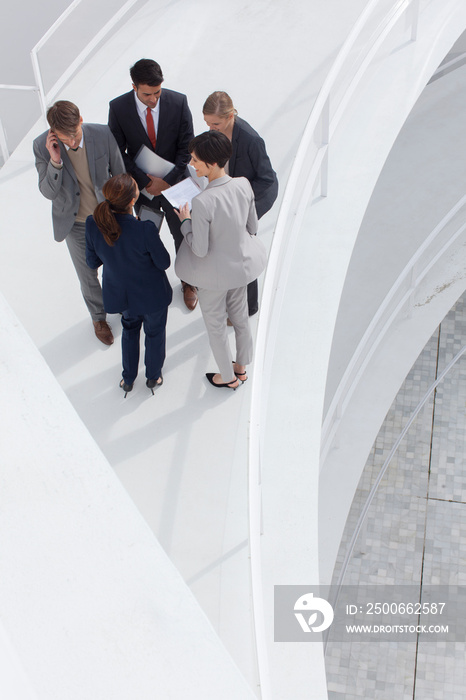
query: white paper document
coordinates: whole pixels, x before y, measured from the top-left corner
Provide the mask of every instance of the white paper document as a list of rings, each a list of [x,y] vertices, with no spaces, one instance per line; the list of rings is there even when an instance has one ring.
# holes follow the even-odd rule
[[[154,198],[154,195],[150,194],[145,188],[140,191],[141,195],[142,194],[150,200]]]
[[[204,190],[208,183],[208,178],[205,176],[197,176],[195,168],[189,164],[187,166],[187,172],[186,174],[190,176],[196,184],[198,184],[201,190]]]
[[[192,199],[202,191],[200,186],[190,177],[163,191],[162,194],[174,207],[178,209],[187,202],[191,210],[192,206]]]
[[[163,178],[175,167],[174,164],[162,158],[148,148],[147,146],[143,145],[140,149],[135,159],[136,165],[147,174],[157,177]]]

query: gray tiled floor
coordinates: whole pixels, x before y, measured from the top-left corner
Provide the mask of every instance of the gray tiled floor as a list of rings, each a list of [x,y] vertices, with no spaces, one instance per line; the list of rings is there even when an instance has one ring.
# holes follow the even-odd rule
[[[466,355],[464,355],[443,381],[418,415],[388,468],[370,508],[358,539],[343,584],[408,584],[418,587],[420,598],[427,584],[466,585],[466,475],[465,470],[466,426]],[[417,642],[345,643],[332,642],[330,635],[326,657],[329,700],[354,700],[362,698],[377,700],[457,700],[466,698],[466,642],[427,642],[419,638]],[[334,583],[338,578],[347,546],[371,488],[394,442],[427,389],[452,358],[466,343],[466,297],[458,301],[424,349],[405,381],[388,414],[376,440],[360,481],[348,519],[334,573]]]

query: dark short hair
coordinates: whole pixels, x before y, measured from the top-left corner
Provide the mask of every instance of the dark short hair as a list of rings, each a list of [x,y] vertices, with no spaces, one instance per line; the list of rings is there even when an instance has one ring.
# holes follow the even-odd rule
[[[226,135],[217,131],[206,131],[192,139],[189,145],[188,149],[190,153],[194,153],[198,159],[208,164],[217,164],[220,168],[224,167],[231,156],[232,152],[232,146],[230,141]]]
[[[140,85],[158,86],[162,83],[164,79],[161,67],[156,61],[149,59],[139,59],[130,69],[130,74],[132,81],[137,88]]]
[[[80,115],[79,108],[73,103],[65,100],[61,100],[54,103],[47,111],[47,120],[52,130],[57,131],[65,135],[73,135],[80,124]]]

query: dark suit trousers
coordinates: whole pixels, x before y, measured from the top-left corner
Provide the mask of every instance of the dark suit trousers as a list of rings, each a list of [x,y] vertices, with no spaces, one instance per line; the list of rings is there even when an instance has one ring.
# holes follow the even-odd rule
[[[175,244],[175,249],[177,252],[183,239],[183,236],[180,229],[181,223],[171,204],[161,195],[155,197],[151,200],[141,195],[135,205],[136,214],[138,214],[140,208],[143,204],[154,210],[164,210],[167,223]]]
[[[255,280],[248,284],[247,287],[248,315],[251,316],[257,313],[259,307],[258,302],[258,282],[259,281]]]
[[[161,310],[138,316],[130,315],[127,311],[123,312],[121,321],[123,329],[122,334],[122,359],[123,369],[122,376],[125,383],[133,385],[138,373],[140,346],[140,329],[144,323],[145,343],[145,374],[147,379],[156,379],[160,377],[165,358],[166,340],[166,327],[168,306]]]

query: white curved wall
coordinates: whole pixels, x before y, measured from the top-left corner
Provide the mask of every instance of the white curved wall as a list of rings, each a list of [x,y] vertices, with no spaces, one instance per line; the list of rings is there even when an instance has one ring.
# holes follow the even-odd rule
[[[425,90],[413,116],[402,131],[383,171],[363,218],[345,276],[333,338],[326,389],[326,408],[331,408],[332,397],[355,349],[392,284],[411,257],[439,222],[463,194],[461,184],[464,179],[464,164],[458,156],[458,146],[464,138],[461,122],[456,121],[457,109],[463,110],[464,74],[460,69]],[[463,235],[448,253],[442,256],[406,305],[398,311],[380,345],[368,359],[353,395],[348,398],[329,439],[328,426],[324,421],[325,437],[320,486],[320,531],[322,578],[327,581],[331,579],[340,534],[361,472],[380,425],[402,381],[423,346],[445,314],[464,289],[461,248],[464,243]],[[438,7],[440,17],[432,24],[430,44],[425,44],[425,58],[410,56],[409,67],[401,68],[395,93],[391,82],[384,85],[393,101],[385,100],[369,111],[370,117],[385,131],[398,104],[399,124],[392,124],[393,132],[386,143],[396,136],[421,90],[465,27],[463,9],[450,4],[446,12]],[[420,74],[410,76],[411,84],[405,81],[406,74],[418,59]],[[422,21],[418,43],[423,44],[423,31],[430,32]],[[368,128],[376,141],[380,138],[371,124]],[[357,155],[353,166],[358,170],[362,161]],[[377,169],[374,173],[374,185],[378,177]]]
[[[354,420],[342,440],[335,439],[325,462],[320,463],[320,456],[326,385],[333,336],[345,279],[360,226],[377,180],[398,134],[423,88],[438,65],[466,26],[466,8],[462,2],[422,2],[417,41],[412,43],[404,22],[400,22],[374,58],[330,141],[328,198],[318,198],[307,207],[297,242],[286,288],[274,358],[264,447],[265,463],[262,467],[262,485],[264,520],[263,551],[269,568],[266,581],[329,583],[347,514],[365,459],[347,460],[345,439],[354,444],[370,435],[371,445],[378,427],[365,420],[367,413],[373,415],[382,396],[377,383],[372,383],[372,393],[358,413],[350,411]],[[407,321],[414,336],[422,343],[422,331],[412,322]],[[388,390],[393,397],[398,385],[395,381]],[[375,358],[372,367],[383,373]],[[271,594],[264,584],[265,596]]]
[[[417,253],[435,227],[463,196],[466,164],[459,154],[463,148],[465,136],[460,116],[465,110],[464,88],[465,78],[464,66],[458,64],[447,73],[430,81],[415,104],[396,140],[378,179],[363,219],[353,251],[342,292],[332,345],[326,389],[325,414],[334,396],[337,388],[362,336],[409,259]],[[462,44],[466,44],[465,34],[446,57],[445,62],[458,55]]]

